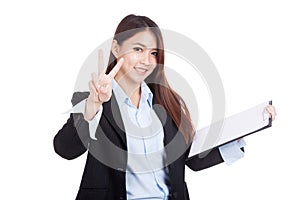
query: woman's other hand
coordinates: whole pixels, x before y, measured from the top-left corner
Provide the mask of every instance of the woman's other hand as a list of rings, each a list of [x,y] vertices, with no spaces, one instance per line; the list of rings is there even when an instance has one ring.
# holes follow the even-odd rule
[[[273,105],[270,105],[266,106],[266,111],[271,115],[272,121],[274,121],[277,114],[276,111],[275,107]]]

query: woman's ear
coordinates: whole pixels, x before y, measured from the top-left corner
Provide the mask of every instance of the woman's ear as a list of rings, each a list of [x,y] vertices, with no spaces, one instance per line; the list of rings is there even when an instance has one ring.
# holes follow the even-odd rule
[[[117,59],[119,55],[119,51],[120,47],[117,41],[118,40],[113,40],[112,45],[112,49],[111,50],[113,54]]]

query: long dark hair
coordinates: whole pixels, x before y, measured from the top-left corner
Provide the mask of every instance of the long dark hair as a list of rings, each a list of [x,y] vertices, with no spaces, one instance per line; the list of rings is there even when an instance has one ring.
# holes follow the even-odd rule
[[[126,40],[138,33],[147,30],[149,30],[155,35],[157,42],[158,53],[157,60],[158,65],[151,74],[147,77],[145,81],[152,92],[154,99],[154,103],[161,105],[165,108],[166,111],[171,117],[183,135],[185,139],[186,143],[190,143],[193,137],[195,131],[191,119],[190,114],[183,100],[170,86],[165,75],[164,66],[164,47],[162,35],[160,30],[157,24],[147,17],[144,16],[129,15],[122,19],[117,28],[113,39],[120,45]],[[111,51],[110,54],[109,61],[106,73],[109,73],[116,64],[117,60]]]

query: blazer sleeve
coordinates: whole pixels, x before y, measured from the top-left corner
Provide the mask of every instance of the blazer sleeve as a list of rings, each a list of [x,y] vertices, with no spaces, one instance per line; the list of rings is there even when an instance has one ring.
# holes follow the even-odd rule
[[[218,148],[213,148],[215,149],[208,151],[210,152],[205,152],[201,154],[196,155],[188,159],[187,158],[186,164],[188,167],[194,171],[200,171],[200,170],[208,168],[218,164],[224,162],[224,161],[220,153]]]
[[[200,170],[208,168],[221,163],[224,162],[224,159],[223,159],[219,150],[219,148],[215,148],[213,149],[208,151],[201,154],[199,154],[187,159],[186,161],[186,165],[191,169],[194,171],[200,171]],[[241,149],[244,153],[244,147],[243,147]]]
[[[83,114],[79,113],[71,113],[69,118],[67,121],[54,137],[53,143],[55,152],[64,158],[68,160],[76,158],[84,153],[87,149],[89,145],[90,140],[89,133],[89,127],[88,122],[84,120]],[[87,98],[89,93],[85,92],[77,92],[73,94],[72,101],[73,106],[75,105],[84,99]]]

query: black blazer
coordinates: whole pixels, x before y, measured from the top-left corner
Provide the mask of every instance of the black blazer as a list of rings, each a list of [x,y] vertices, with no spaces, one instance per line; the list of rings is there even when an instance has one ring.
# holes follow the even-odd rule
[[[54,148],[57,154],[66,159],[73,159],[81,155],[88,149],[87,159],[80,186],[76,200],[117,200],[126,199],[126,185],[125,178],[127,159],[127,147],[126,138],[119,108],[113,94],[111,100],[103,104],[103,112],[96,133],[97,140],[90,139],[88,128],[88,124],[83,118],[83,114],[71,114],[67,122],[57,134],[54,138]],[[178,134],[178,129],[173,120],[166,113],[162,107],[158,106],[153,106],[154,110],[161,121],[163,125],[164,133],[164,144],[166,148],[166,163],[168,170],[168,177],[167,184],[169,187],[169,199],[189,200],[187,187],[185,181],[185,165],[195,171],[207,168],[222,162],[224,162],[217,148],[211,151],[204,157],[195,156],[191,159],[187,160],[190,148],[185,142],[181,133]],[[73,105],[88,97],[89,92],[75,92],[71,101]],[[112,146],[117,147],[118,151],[115,150]],[[98,161],[103,159],[105,162]],[[176,155],[178,151],[181,153]]]

